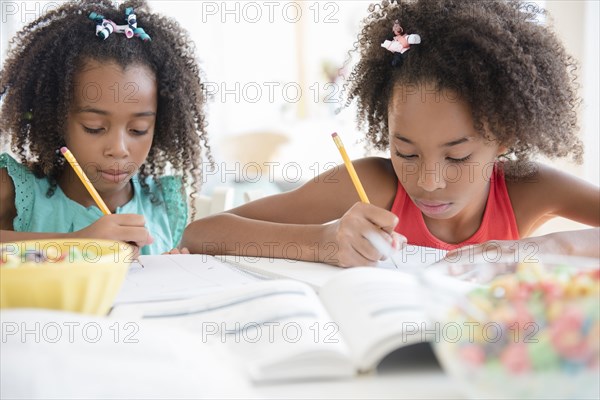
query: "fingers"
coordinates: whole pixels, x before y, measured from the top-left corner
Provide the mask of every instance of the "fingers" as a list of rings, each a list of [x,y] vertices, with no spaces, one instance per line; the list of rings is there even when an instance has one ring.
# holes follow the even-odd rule
[[[132,246],[133,250],[132,255],[132,259],[134,260],[138,260],[140,255],[140,247],[133,245]]]
[[[407,239],[402,235],[394,231],[389,237],[385,234],[381,235],[381,230],[380,234],[376,235],[372,234],[366,237],[372,245],[376,248],[381,255],[379,259],[380,261],[384,261],[389,258],[393,256],[395,252],[402,250],[407,244]]]
[[[103,216],[97,223],[102,226],[101,231],[106,232],[103,234],[111,238],[129,243],[140,248],[153,243],[154,239],[146,228],[145,225],[145,219],[143,215],[133,214],[113,214]]]
[[[358,203],[352,208],[356,208],[358,212],[362,214],[364,218],[371,222],[374,225],[380,228],[386,232],[391,234],[393,232],[399,221],[398,217],[394,214],[389,211],[373,205],[362,203]]]
[[[353,266],[372,266],[376,265],[378,261],[388,259],[395,251],[392,244],[393,239],[390,235],[378,228],[373,227],[372,230],[365,232],[365,237],[358,237],[341,244],[343,250],[339,253],[342,255],[339,265],[344,267]]]
[[[381,231],[378,232],[374,231],[370,231],[365,234],[370,238],[364,238],[353,243],[353,248],[359,256],[365,259],[369,263],[365,265],[371,265],[383,258],[387,258],[391,253],[391,240],[389,241],[382,235],[388,235]],[[374,243],[378,243],[375,246]]]
[[[397,251],[401,250],[407,246],[407,238],[403,235],[399,233],[394,231],[391,235],[392,235],[392,244],[393,248]]]
[[[394,232],[394,228],[398,223],[398,218],[391,212],[369,204],[357,203],[341,218],[338,235],[338,242],[340,246],[340,266],[374,265],[380,260],[385,259],[406,245],[406,238]]]
[[[364,233],[364,236],[367,241],[369,245],[365,251],[368,253],[361,252],[365,257],[369,258],[369,254],[373,254],[373,255],[378,257],[377,260],[385,260],[393,254],[395,250],[393,246],[393,236],[388,234],[380,229],[373,227],[377,230],[371,230]],[[375,249],[375,253],[371,252]]]
[[[116,229],[114,234],[117,239],[130,243],[134,244],[138,247],[142,247],[153,243],[154,241],[148,230],[144,227],[137,227],[121,226],[117,229]]]
[[[112,214],[104,217],[103,218],[109,217],[115,223],[122,226],[139,227],[144,227],[146,223],[144,215],[134,214]]]

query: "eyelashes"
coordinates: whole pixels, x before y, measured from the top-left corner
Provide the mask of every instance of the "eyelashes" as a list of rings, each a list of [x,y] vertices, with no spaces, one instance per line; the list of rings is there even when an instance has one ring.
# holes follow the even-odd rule
[[[458,159],[449,157],[447,157],[447,160],[454,163],[462,163],[467,161],[471,159],[471,155],[467,155],[466,157]]]
[[[134,135],[139,136],[141,136],[146,134],[147,132],[148,134],[148,130],[142,130],[144,131],[138,130],[133,130],[131,131]]]
[[[446,158],[449,162],[454,163],[461,163],[466,162],[470,160],[472,155],[470,154],[465,157],[457,159],[458,158],[446,157]],[[414,160],[419,157],[417,156],[419,155],[409,155],[401,154],[399,151],[395,150],[396,157],[397,156],[405,160]]]
[[[395,153],[397,157],[407,160],[411,160],[417,157],[416,155],[406,155],[402,154],[396,150]]]
[[[93,135],[102,133],[104,130],[104,128],[92,128],[82,125],[85,132]],[[133,129],[129,131],[134,135],[137,136],[142,136],[148,133],[148,130],[133,130]]]
[[[103,128],[99,128],[95,129],[96,128],[91,128],[84,126],[83,127],[84,131],[91,134],[98,134],[102,132],[103,130]]]

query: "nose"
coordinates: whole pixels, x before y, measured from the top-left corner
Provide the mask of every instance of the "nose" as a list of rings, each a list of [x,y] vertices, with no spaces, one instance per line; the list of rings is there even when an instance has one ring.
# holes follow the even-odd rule
[[[432,192],[436,190],[446,188],[446,183],[442,171],[442,167],[439,162],[429,163],[422,162],[420,166],[419,175],[417,185],[424,190],[428,192]]]
[[[128,137],[125,131],[120,129],[116,129],[108,133],[110,134],[106,136],[105,148],[104,152],[105,156],[117,159],[121,159],[125,158],[129,156],[129,150]]]

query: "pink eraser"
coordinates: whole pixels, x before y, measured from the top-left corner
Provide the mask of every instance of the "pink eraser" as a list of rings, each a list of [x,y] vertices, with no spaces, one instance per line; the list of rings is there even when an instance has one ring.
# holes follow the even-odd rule
[[[333,132],[331,136],[334,137],[338,136],[337,132],[334,132],[334,134]]]
[[[69,150],[65,147],[62,147],[60,150],[62,154],[64,154]]]

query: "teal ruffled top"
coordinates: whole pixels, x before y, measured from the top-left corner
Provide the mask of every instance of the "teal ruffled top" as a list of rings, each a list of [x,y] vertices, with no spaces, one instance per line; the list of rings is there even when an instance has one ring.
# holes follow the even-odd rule
[[[4,152],[0,157],[0,168],[5,168],[14,183],[15,191],[15,206],[18,214],[13,221],[13,230],[24,232],[57,232],[66,233],[81,230],[98,220],[103,214],[97,206],[85,207],[67,197],[58,185],[52,197],[45,196],[50,185],[46,178],[38,178],[25,166],[21,164]],[[159,202],[152,203],[150,194],[144,192],[136,175],[132,179],[134,193],[131,200],[116,210],[116,214],[140,214],[145,216],[147,228],[154,239],[153,243],[140,249],[141,254],[159,254],[178,246],[187,223],[188,209],[182,189],[181,177],[171,176],[160,177],[160,188],[152,177],[146,178],[150,191]]]

